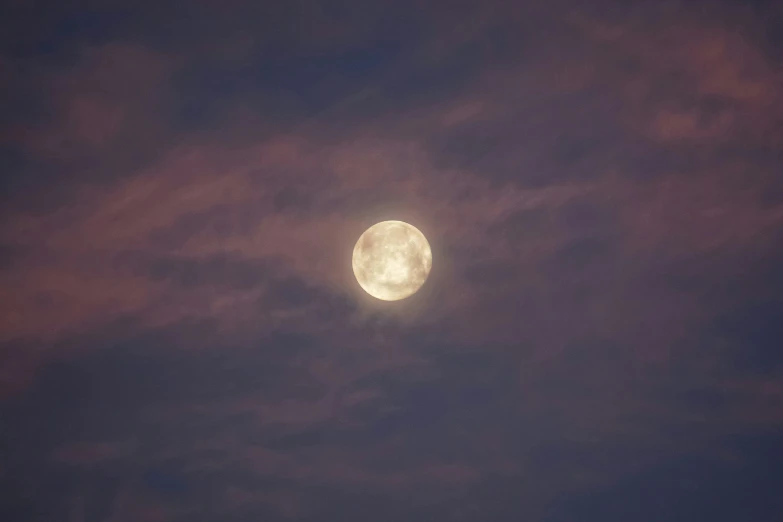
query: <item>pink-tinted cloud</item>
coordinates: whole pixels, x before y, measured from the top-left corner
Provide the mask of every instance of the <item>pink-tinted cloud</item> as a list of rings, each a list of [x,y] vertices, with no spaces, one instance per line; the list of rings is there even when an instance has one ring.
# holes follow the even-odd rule
[[[142,9],[112,34],[61,43],[69,58],[54,62],[8,53],[0,68],[11,75],[10,94],[31,104],[0,127],[13,180],[0,228],[0,390],[9,434],[0,436],[0,447],[19,447],[0,459],[1,481],[19,478],[13,493],[21,499],[44,497],[62,511],[67,497],[120,520],[179,520],[189,516],[281,520],[362,519],[381,510],[392,519],[571,520],[576,509],[606,520],[618,519],[604,499],[657,492],[673,506],[684,505],[679,488],[722,488],[739,463],[764,478],[767,434],[780,428],[779,278],[781,207],[779,173],[781,78],[767,47],[749,38],[765,25],[757,12],[723,1],[712,16],[678,3],[583,6],[559,1],[538,7],[500,1],[457,9],[428,3],[413,21],[410,4],[381,10],[356,5],[345,11],[316,2],[274,8],[243,2],[192,4],[192,17],[173,17],[166,35],[153,28],[169,16]],[[349,269],[352,244],[371,223],[392,218],[414,222],[433,245],[434,271],[421,292],[401,303],[380,303],[362,293]],[[701,518],[711,504],[695,499],[692,517]]]

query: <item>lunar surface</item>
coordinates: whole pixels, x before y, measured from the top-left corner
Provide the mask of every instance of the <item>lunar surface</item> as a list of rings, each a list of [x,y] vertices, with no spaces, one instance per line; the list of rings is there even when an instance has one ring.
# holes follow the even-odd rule
[[[394,301],[406,298],[418,291],[428,277],[432,264],[432,255],[430,246],[425,237],[416,227],[401,221],[385,221],[373,225],[360,236],[353,250],[352,264],[355,277],[362,288],[373,297],[387,301]]]

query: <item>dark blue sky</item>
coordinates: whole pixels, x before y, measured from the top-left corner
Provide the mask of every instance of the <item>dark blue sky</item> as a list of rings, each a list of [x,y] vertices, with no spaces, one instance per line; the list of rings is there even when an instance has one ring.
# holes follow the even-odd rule
[[[783,350],[783,303],[782,52],[783,10],[774,2],[544,2],[253,2],[238,0],[143,3],[80,1],[7,1],[0,12],[0,411],[0,519],[12,521],[427,521],[779,521],[783,512]],[[350,253],[362,230],[383,219],[403,219],[423,231],[433,248],[433,273],[419,293],[398,303],[379,302],[363,293],[350,271]]]

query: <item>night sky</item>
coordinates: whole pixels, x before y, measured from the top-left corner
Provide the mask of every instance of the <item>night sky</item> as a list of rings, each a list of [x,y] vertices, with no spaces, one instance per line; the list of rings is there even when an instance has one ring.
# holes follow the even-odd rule
[[[0,9],[0,519],[4,522],[283,522],[779,522],[783,517],[783,4],[774,1],[380,0],[5,1]],[[400,302],[381,302],[362,292],[351,271],[352,246],[367,227],[391,218],[419,227],[433,247],[433,270],[420,292]]]

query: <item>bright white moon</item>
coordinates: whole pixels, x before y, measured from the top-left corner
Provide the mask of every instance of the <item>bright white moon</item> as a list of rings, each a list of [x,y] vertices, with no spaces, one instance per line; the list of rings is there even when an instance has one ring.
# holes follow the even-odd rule
[[[432,255],[430,246],[423,234],[416,227],[401,221],[385,221],[373,225],[362,234],[354,247],[352,261],[353,271],[361,287],[372,296],[385,301],[394,301],[403,299],[415,293],[426,281],[432,266]]]

